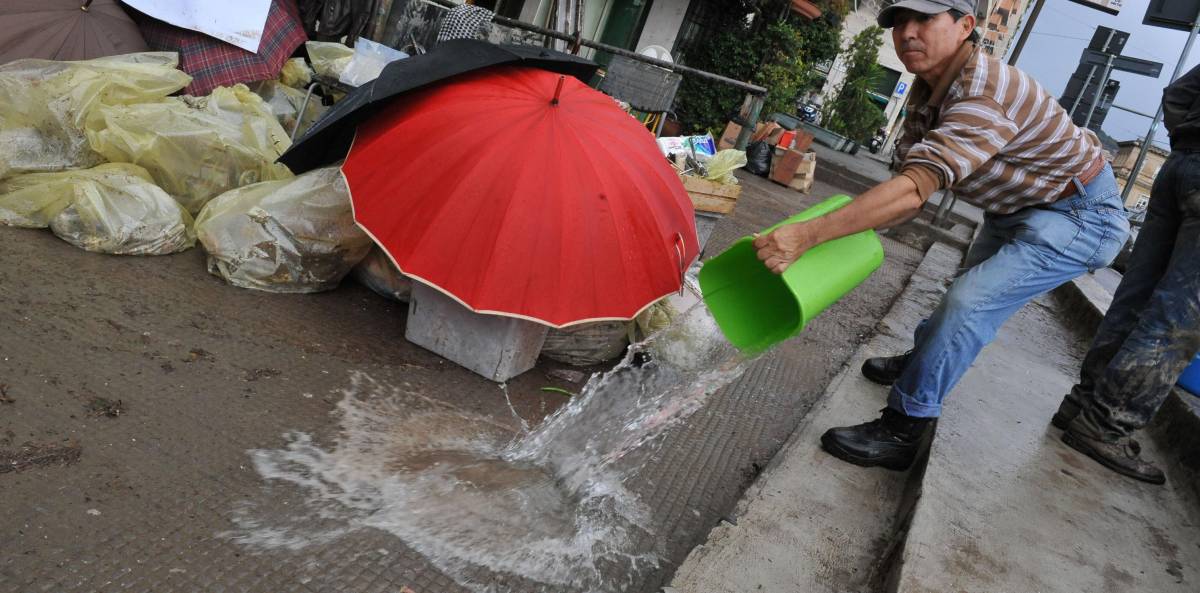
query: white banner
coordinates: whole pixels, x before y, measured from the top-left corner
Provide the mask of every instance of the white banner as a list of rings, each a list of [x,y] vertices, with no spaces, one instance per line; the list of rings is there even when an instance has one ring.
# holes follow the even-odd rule
[[[122,0],[129,6],[152,17],[180,27],[206,34],[251,52],[257,53],[272,0]]]

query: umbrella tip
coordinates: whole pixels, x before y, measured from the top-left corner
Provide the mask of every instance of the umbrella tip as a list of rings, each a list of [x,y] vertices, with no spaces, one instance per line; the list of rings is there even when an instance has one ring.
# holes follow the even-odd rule
[[[554,96],[551,101],[551,105],[558,105],[560,101],[560,97],[561,93],[565,80],[565,76],[560,75],[557,84]]]

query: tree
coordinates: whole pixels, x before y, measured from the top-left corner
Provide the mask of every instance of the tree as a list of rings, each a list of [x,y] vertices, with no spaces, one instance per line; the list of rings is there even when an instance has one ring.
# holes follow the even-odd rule
[[[722,29],[699,37],[685,51],[686,63],[690,66],[738,80],[748,81],[769,89],[763,108],[764,115],[776,112],[795,113],[795,98],[820,84],[820,76],[810,65],[831,59],[837,52],[842,18],[835,12],[849,3],[844,0],[827,0],[821,4],[833,7],[826,15],[811,22],[793,15],[784,0],[768,0],[758,3],[748,0],[719,3],[725,13],[720,20]],[[745,93],[733,87],[686,75],[677,94],[675,111],[688,130],[720,129],[741,104]],[[776,16],[781,14],[782,18],[770,22],[764,21],[764,15]]]
[[[877,129],[886,123],[886,117],[872,99],[870,93],[882,74],[882,69],[877,63],[878,51],[882,44],[883,29],[877,26],[871,26],[856,35],[847,49],[849,55],[845,78],[833,101],[827,103],[823,117],[825,127],[857,142],[864,142],[872,136]]]

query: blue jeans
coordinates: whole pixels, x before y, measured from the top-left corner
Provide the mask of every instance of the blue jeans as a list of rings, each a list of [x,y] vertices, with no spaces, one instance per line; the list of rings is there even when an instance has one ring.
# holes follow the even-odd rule
[[[1107,166],[1084,187],[1075,180],[1076,194],[1046,206],[1026,208],[1008,215],[986,215],[983,227],[967,255],[964,272],[954,281],[935,312],[915,330],[914,351],[889,396],[888,407],[914,417],[940,417],[943,401],[984,347],[993,340],[1002,323],[1029,301],[1082,274],[1109,265],[1121,249],[1130,230],[1111,167]]]

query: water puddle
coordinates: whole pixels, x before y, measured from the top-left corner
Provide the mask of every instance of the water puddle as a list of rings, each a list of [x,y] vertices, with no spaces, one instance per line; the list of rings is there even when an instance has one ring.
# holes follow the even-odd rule
[[[468,414],[409,389],[382,384],[361,373],[354,374],[337,407],[340,429],[330,444],[321,446],[305,433],[289,433],[284,449],[250,451],[255,470],[273,486],[290,483],[303,493],[300,504],[282,520],[276,510],[248,505],[235,513],[236,529],[223,535],[253,548],[294,550],[330,542],[366,527],[391,533],[466,588],[478,592],[615,592],[625,590],[658,565],[655,519],[625,483],[670,428],[699,408],[711,394],[741,374],[748,361],[724,340],[706,309],[700,304],[650,340],[634,346],[625,360],[608,373],[594,376],[578,395],[535,428]]]

